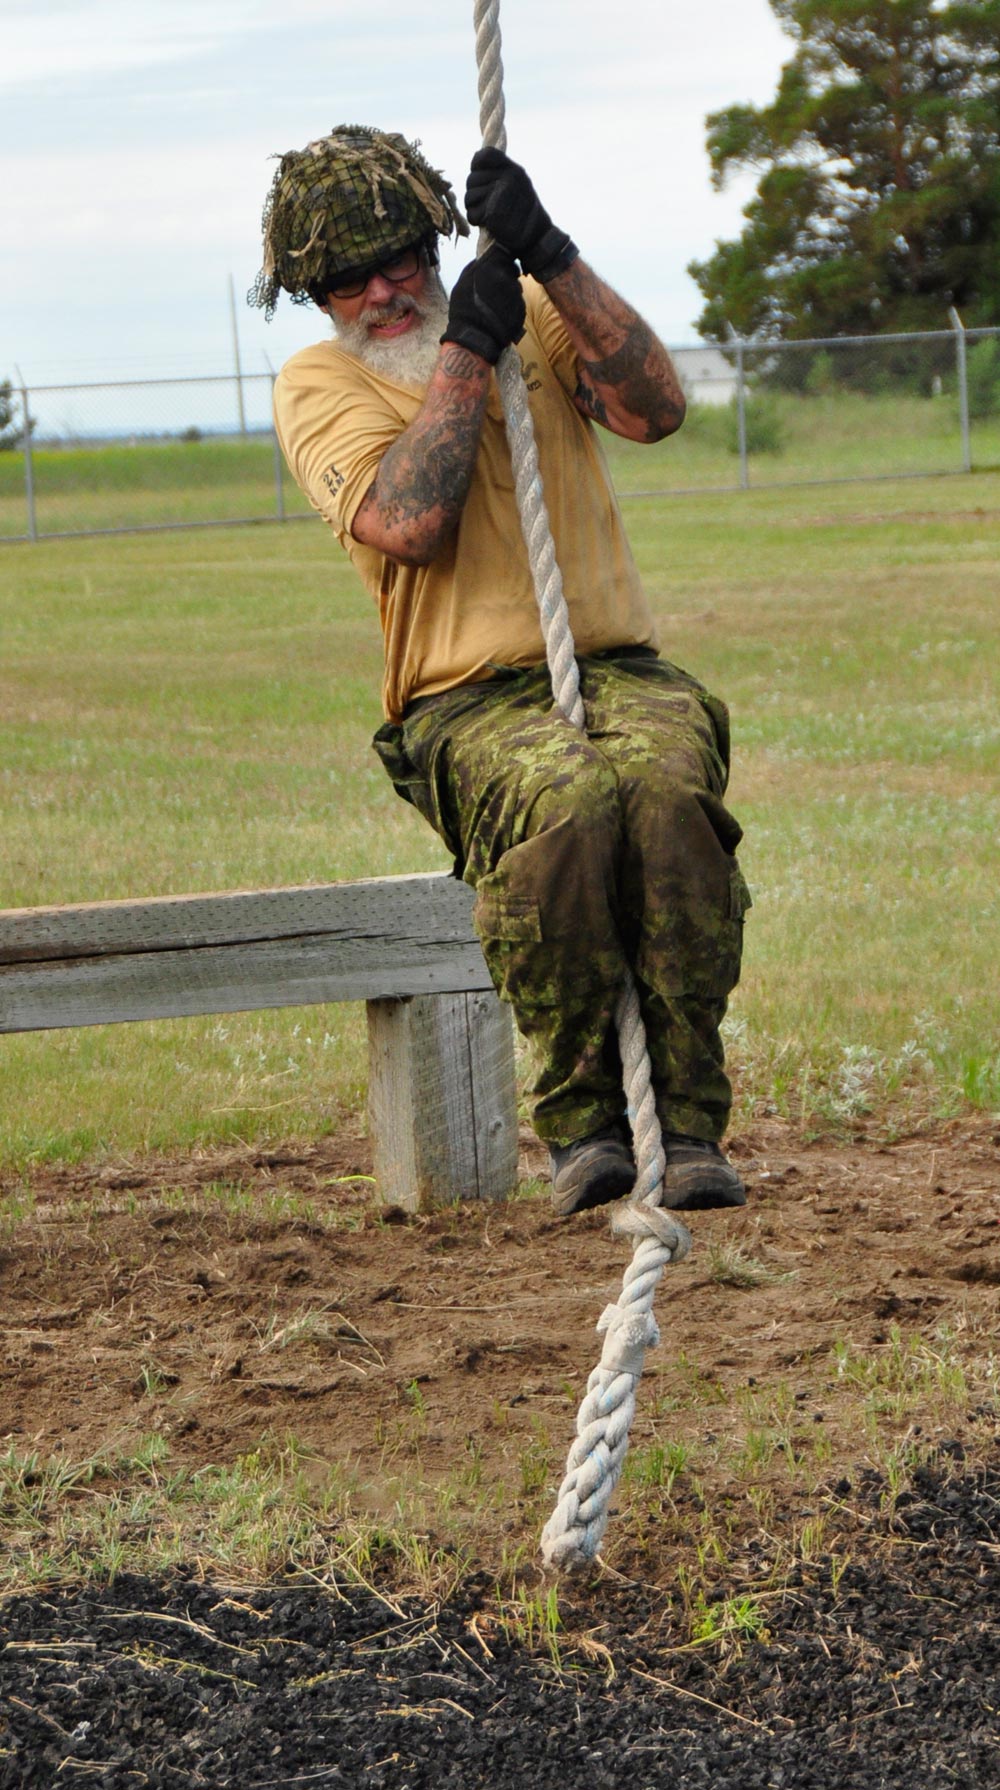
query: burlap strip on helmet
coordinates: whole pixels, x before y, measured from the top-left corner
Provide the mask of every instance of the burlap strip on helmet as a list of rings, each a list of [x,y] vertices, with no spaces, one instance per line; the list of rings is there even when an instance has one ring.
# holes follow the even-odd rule
[[[445,176],[431,167],[415,145],[396,133],[383,133],[365,126],[343,125],[299,150],[282,155],[263,211],[264,259],[247,301],[263,308],[268,319],[272,318],[280,290],[287,291],[295,303],[304,303],[331,278],[383,260],[427,234],[468,235],[468,227]]]

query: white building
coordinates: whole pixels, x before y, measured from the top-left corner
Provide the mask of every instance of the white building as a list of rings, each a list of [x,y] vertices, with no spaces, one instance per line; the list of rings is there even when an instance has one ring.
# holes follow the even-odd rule
[[[721,348],[713,345],[700,345],[696,347],[671,349],[671,356],[678,373],[687,401],[692,404],[725,405],[735,397],[737,389],[736,369],[732,361]]]

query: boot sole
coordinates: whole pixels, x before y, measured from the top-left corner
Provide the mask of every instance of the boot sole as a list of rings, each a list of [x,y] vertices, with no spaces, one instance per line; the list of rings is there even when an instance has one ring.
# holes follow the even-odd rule
[[[568,1217],[580,1211],[589,1210],[627,1197],[635,1183],[635,1169],[630,1165],[610,1166],[596,1175],[591,1183],[584,1182],[580,1189],[558,1193],[553,1188],[552,1203],[558,1216]]]
[[[664,1208],[673,1211],[700,1211],[718,1209],[733,1209],[746,1206],[746,1190],[740,1185],[725,1187],[697,1187],[687,1190],[681,1189],[671,1198],[666,1187],[661,1203]]]

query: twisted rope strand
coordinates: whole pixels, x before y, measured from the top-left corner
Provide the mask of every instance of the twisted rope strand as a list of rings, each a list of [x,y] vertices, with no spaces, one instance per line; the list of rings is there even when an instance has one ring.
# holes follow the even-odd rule
[[[692,1240],[683,1225],[660,1208],[665,1160],[638,993],[628,971],[614,1013],[637,1164],[637,1179],[630,1201],[614,1209],[612,1232],[636,1240],[618,1302],[605,1310],[596,1327],[605,1337],[601,1360],[590,1376],[554,1512],[542,1532],[541,1549],[545,1564],[570,1570],[595,1559],[605,1529],[610,1499],[622,1471],[646,1348],[660,1341],[651,1303],[664,1266],[687,1255]],[[519,357],[512,346],[501,355],[497,371],[514,471],[516,499],[536,593],[555,702],[569,721],[583,731],[585,719],[571,626],[540,478],[533,425]],[[498,0],[474,0],[481,133],[484,146],[507,150]],[[487,245],[482,232],[479,253]]]

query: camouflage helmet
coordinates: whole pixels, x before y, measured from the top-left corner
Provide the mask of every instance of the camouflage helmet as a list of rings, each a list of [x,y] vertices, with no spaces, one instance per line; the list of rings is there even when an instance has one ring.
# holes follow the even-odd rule
[[[333,278],[378,262],[427,235],[469,233],[448,181],[402,135],[383,133],[365,126],[342,125],[298,151],[282,154],[263,212],[264,259],[247,301],[264,308],[268,321],[273,316],[280,289],[287,291],[295,303],[305,303]]]

